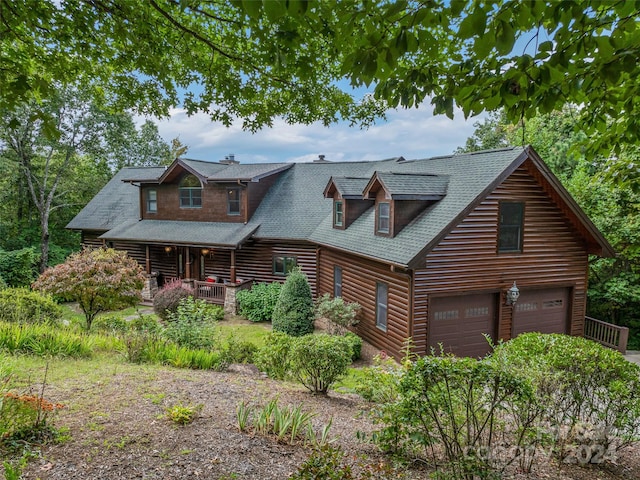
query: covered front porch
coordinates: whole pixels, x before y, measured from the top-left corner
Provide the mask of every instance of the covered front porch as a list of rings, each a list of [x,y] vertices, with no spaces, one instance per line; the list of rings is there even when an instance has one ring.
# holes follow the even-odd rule
[[[147,280],[143,293],[144,299],[151,300],[159,288],[172,281],[180,280],[193,287],[196,297],[217,304],[224,305],[227,310],[235,312],[235,292],[250,287],[252,282],[246,275],[238,278],[237,271],[236,253],[254,233],[258,225],[249,226],[242,223],[228,222],[204,222],[153,220],[141,220],[122,224],[99,237],[119,249],[124,249],[142,265],[147,275]]]

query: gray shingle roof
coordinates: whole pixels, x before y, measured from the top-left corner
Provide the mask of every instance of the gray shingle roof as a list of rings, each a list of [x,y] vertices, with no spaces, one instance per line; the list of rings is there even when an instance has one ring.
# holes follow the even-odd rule
[[[342,198],[361,198],[364,190],[370,179],[369,177],[358,178],[354,177],[332,177],[332,181]]]
[[[234,181],[238,180],[245,181],[256,181],[264,177],[278,172],[285,169],[289,168],[294,164],[288,163],[247,164],[225,164],[187,159],[180,159],[180,161],[209,181]]]
[[[256,229],[256,225],[251,226],[240,223],[220,222],[201,222],[154,220],[146,220],[136,221],[129,220],[112,229],[100,237],[109,240],[115,240],[151,243],[162,243],[227,247],[237,247],[246,241]]]
[[[164,171],[165,167],[127,167],[120,170],[107,184],[71,221],[65,228],[77,230],[93,230],[104,231],[112,228],[124,221],[131,219],[138,219],[140,215],[139,204],[139,188],[122,180],[128,179],[133,181],[159,177]]]
[[[401,199],[407,197],[415,198],[422,197],[435,197],[433,199],[437,199],[442,197],[446,194],[449,177],[448,175],[420,174],[410,173],[376,172],[376,177],[382,184],[387,192],[395,199]]]

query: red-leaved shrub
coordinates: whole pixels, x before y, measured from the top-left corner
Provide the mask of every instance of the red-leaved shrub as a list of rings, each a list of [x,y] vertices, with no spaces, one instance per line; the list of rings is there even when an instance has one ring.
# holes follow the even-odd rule
[[[153,302],[154,312],[163,320],[168,320],[169,315],[171,312],[175,312],[181,300],[193,295],[193,289],[183,284],[181,280],[177,279],[164,285],[157,293],[154,297]]]

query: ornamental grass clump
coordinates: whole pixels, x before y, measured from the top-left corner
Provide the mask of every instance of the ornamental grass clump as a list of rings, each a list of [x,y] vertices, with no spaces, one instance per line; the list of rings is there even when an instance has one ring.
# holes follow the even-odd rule
[[[41,356],[69,357],[74,358],[84,358],[92,356],[93,341],[91,337],[75,334],[68,331],[54,329],[47,325],[0,323],[0,348],[12,354],[27,354]]]

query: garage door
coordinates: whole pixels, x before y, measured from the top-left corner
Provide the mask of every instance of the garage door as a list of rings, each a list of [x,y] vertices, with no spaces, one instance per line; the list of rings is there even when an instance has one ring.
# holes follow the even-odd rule
[[[430,304],[429,345],[439,352],[439,343],[443,345],[445,351],[460,356],[478,357],[483,356],[490,351],[490,346],[482,334],[488,334],[495,340],[496,321],[495,316],[495,294],[479,294],[454,297],[433,298]]]
[[[532,290],[522,290],[518,301],[514,309],[512,335],[514,337],[523,332],[560,333],[566,333],[567,329],[569,289],[565,288],[554,288],[556,289]]]

